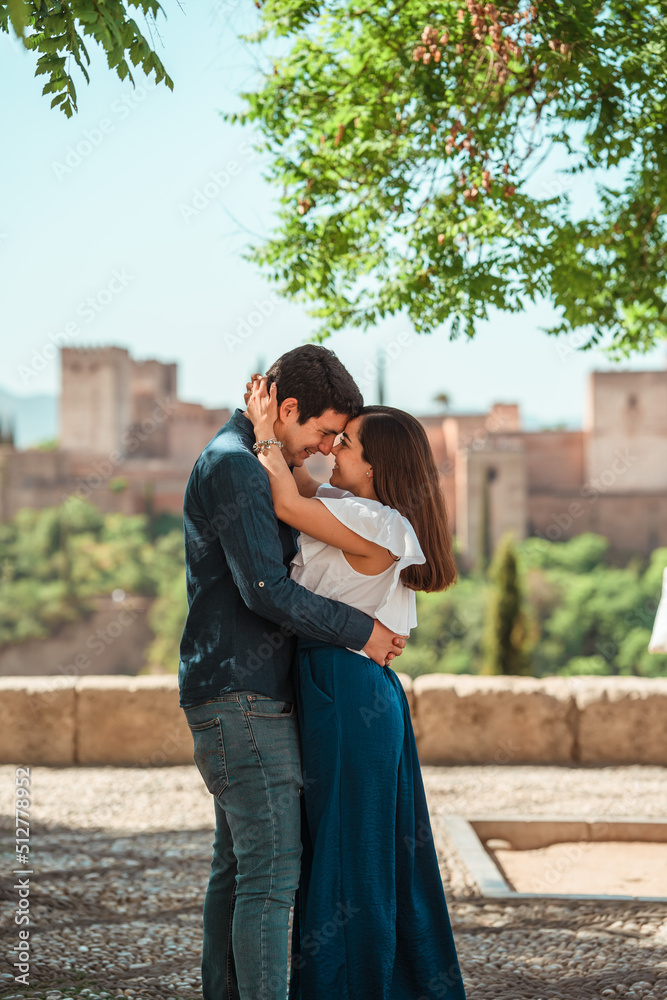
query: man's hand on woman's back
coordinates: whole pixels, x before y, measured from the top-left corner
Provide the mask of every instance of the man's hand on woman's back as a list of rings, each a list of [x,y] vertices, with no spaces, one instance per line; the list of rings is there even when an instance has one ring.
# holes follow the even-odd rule
[[[406,637],[398,635],[379,621],[375,620],[374,627],[369,640],[363,648],[364,652],[379,665],[386,665],[396,656],[400,656],[406,645]]]

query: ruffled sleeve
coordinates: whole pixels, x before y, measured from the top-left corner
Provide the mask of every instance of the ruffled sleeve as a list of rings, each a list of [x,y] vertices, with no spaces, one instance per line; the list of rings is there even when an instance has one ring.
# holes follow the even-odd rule
[[[422,564],[426,561],[411,523],[396,510],[377,501],[359,497],[324,483],[316,492],[316,496],[340,522],[362,537],[387,549],[394,555],[400,557],[401,569],[412,564]]]
[[[409,520],[394,509],[377,501],[359,497],[324,483],[316,492],[316,496],[338,520],[357,534],[387,549],[398,558],[393,567],[393,577],[382,602],[376,611],[376,617],[390,628],[406,633],[417,625],[414,592],[408,590],[400,580],[400,572],[409,565],[424,564],[426,560],[413,527]]]
[[[318,486],[315,495],[318,498],[335,498],[354,497],[355,495],[349,491],[338,488],[333,486],[329,483],[323,483]]]

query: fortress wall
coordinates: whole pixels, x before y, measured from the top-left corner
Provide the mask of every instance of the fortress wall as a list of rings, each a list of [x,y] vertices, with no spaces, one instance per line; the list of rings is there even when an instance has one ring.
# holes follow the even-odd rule
[[[446,418],[439,416],[427,416],[419,419],[426,433],[434,458],[436,464],[441,471],[445,469],[448,456],[444,430],[444,421]]]
[[[456,530],[456,502],[455,453],[448,453],[445,431],[445,417],[437,416],[420,418],[420,422],[425,429],[434,458],[435,462],[440,474],[440,483],[445,498],[450,528],[453,534]]]
[[[655,549],[667,545],[667,491],[663,494],[614,495],[588,486],[581,489],[561,493],[529,494],[527,501],[529,534],[538,535],[552,541],[562,541],[588,531],[606,536],[614,547],[623,551],[649,554]]]
[[[179,401],[167,424],[167,431],[169,440],[168,451],[171,461],[187,466],[189,473],[200,452],[229,419],[232,413],[226,409],[207,409],[198,404]]]
[[[132,359],[130,372],[131,378],[131,396],[148,396],[155,400],[163,400],[177,397],[177,364],[173,363],[166,364],[153,359],[141,360]]]
[[[582,432],[570,431],[542,431],[526,433],[522,437],[524,447],[528,490],[538,492],[554,491],[558,493],[563,491],[579,489],[584,479],[584,436]]]
[[[667,680],[624,677],[525,678],[435,674],[422,676],[413,681],[400,673],[410,706],[422,764],[647,764],[667,766]],[[171,675],[160,677],[69,677],[0,678],[0,762],[21,765],[104,765],[161,766],[192,762],[192,739],[178,702],[177,678]],[[366,723],[382,736],[382,706],[366,705]]]

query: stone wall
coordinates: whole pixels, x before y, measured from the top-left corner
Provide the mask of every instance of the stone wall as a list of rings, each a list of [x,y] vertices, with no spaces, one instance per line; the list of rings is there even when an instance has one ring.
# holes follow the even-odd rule
[[[400,675],[410,706],[422,764],[650,764],[667,766],[667,679],[642,679],[627,677],[532,678],[434,674],[420,677],[413,683],[406,675]],[[90,676],[73,679],[62,677],[0,678],[0,762],[21,765],[119,765],[158,766],[190,763],[192,756],[191,737],[178,703],[177,677]],[[359,707],[368,726],[378,725],[381,739],[382,703]]]
[[[435,674],[417,678],[413,685],[419,734],[418,747],[422,763],[435,764],[457,763],[644,764],[667,765],[667,680],[626,677],[533,678]]]
[[[585,480],[585,434],[577,431],[542,431],[527,433],[522,436],[525,456],[528,493],[548,493],[554,503],[563,492],[578,493]]]
[[[551,541],[562,541],[588,531],[607,537],[616,549],[629,553],[651,553],[657,548],[667,545],[667,495],[627,495],[607,493],[589,484],[575,491],[563,491],[557,496],[553,493],[531,493],[528,498],[528,522],[529,534],[537,534]]]

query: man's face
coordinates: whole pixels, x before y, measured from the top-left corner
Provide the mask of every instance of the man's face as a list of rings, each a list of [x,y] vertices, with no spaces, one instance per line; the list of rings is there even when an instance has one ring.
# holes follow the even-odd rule
[[[293,467],[300,467],[308,457],[317,452],[327,455],[331,452],[335,439],[344,429],[349,417],[329,408],[319,416],[311,418],[303,424],[298,423],[298,405],[290,405],[292,400],[285,400],[280,408],[279,417],[275,424],[275,435],[283,443],[283,456],[288,464]]]

